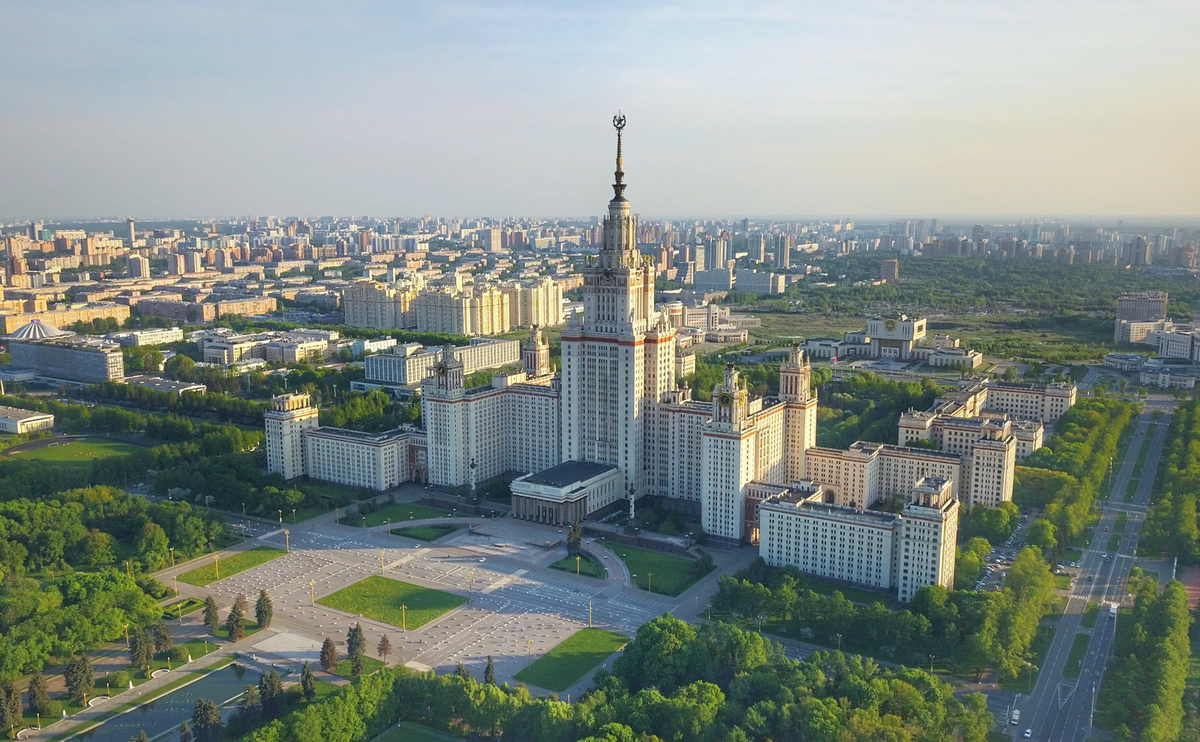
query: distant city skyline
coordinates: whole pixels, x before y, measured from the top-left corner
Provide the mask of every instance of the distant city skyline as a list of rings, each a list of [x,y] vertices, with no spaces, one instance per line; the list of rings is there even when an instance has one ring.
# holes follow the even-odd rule
[[[8,58],[0,89],[9,106],[0,126],[0,219],[225,218],[237,215],[529,216],[590,218],[607,193],[594,174],[611,168],[610,118],[619,108],[625,113],[628,192],[648,219],[1014,219],[1194,221],[1200,211],[1200,183],[1190,173],[1200,156],[1200,49],[1191,41],[1200,25],[1200,5],[1166,0],[1136,4],[924,3],[918,10],[886,3],[667,6],[658,3],[589,5],[452,3],[354,6],[208,4],[192,7],[129,2],[7,5],[0,9],[0,39]]]

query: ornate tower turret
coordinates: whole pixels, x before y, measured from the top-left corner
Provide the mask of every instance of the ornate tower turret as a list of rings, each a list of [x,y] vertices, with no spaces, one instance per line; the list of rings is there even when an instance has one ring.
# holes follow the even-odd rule
[[[536,378],[552,374],[549,347],[543,337],[539,326],[534,325],[529,341],[522,348],[522,366],[528,378]]]
[[[787,359],[780,366],[780,398],[785,402],[806,402],[811,396],[811,368],[805,353],[801,350],[798,344],[794,344],[791,348]]]

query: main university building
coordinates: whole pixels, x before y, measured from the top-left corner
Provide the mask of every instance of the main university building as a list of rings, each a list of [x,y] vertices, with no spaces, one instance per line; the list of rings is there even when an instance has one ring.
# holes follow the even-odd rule
[[[1041,446],[1044,423],[1052,423],[1075,403],[1074,386],[978,382],[938,399],[930,410],[902,414],[898,446],[859,441],[845,450],[816,447],[816,403],[807,356],[795,347],[781,365],[778,396],[753,399],[735,367],[727,367],[709,402],[697,401],[676,379],[676,333],[655,298],[653,261],[636,249],[637,220],[624,193],[621,142],[622,120],[618,120],[617,170],[599,253],[583,270],[583,314],[572,314],[562,334],[561,374],[552,372],[548,346],[536,328],[521,350],[521,370],[497,374],[488,385],[466,389],[463,355],[445,347],[422,383],[422,428],[403,428],[375,435],[320,426],[307,395],[278,396],[266,415],[268,467],[288,479],[303,476],[385,491],[407,480],[464,489],[511,472],[522,474],[511,482],[513,517],[560,526],[608,514],[646,497],[699,516],[706,541],[716,545],[756,544],[769,565],[793,564],[813,574],[894,591],[904,601],[926,584],[952,585],[959,507],[994,506],[1011,499],[1016,460]],[[903,445],[920,439],[925,447]]]

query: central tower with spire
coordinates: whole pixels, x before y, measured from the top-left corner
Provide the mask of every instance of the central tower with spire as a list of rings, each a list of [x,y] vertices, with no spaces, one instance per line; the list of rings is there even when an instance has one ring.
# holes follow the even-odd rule
[[[621,468],[636,497],[646,494],[666,494],[665,455],[656,444],[666,432],[660,406],[674,385],[675,332],[655,309],[653,260],[639,252],[637,245],[637,221],[626,198],[623,163],[623,132],[627,120],[620,113],[612,119],[617,136],[616,170],[612,196],[603,224],[603,240],[598,254],[583,270],[583,318],[572,315],[562,336],[563,426],[563,459],[609,464]]]

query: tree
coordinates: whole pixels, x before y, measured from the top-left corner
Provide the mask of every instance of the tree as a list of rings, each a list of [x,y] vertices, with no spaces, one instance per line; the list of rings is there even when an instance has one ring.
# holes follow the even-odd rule
[[[258,724],[263,712],[262,698],[259,688],[253,685],[246,685],[241,705],[238,714],[238,722],[242,729],[250,730]]]
[[[216,634],[219,628],[220,624],[217,604],[213,596],[210,595],[206,597],[204,605],[204,623],[210,634]]]
[[[192,724],[194,732],[195,742],[222,742],[222,723],[219,709],[214,701],[202,698],[197,700],[193,713]]]
[[[392,651],[392,647],[388,635],[384,633],[381,637],[377,647],[377,652],[383,660],[386,666],[388,656]]]
[[[152,628],[154,649],[156,653],[168,652],[174,645],[173,638],[169,628],[165,621],[160,619],[154,623]]]
[[[63,674],[69,697],[76,701],[82,702],[92,692],[94,685],[94,672],[90,660],[86,654],[73,656]]]
[[[148,670],[153,663],[154,645],[149,633],[143,628],[139,628],[130,633],[130,648],[131,664],[144,672]]]
[[[22,707],[20,693],[9,680],[0,685],[0,730],[10,729],[22,721]]]
[[[272,669],[260,678],[259,689],[261,699],[263,714],[268,718],[274,719],[282,715],[285,699],[283,684],[276,669]]]
[[[484,684],[496,685],[495,668],[492,656],[490,654],[487,658],[484,675]]]
[[[272,602],[266,590],[262,588],[256,602],[255,611],[256,621],[260,629],[266,628],[270,625],[273,614],[273,607]]]
[[[1041,549],[1044,555],[1055,550],[1059,544],[1055,536],[1055,525],[1050,521],[1043,518],[1034,521],[1029,528],[1027,538],[1027,544]]]
[[[189,724],[186,720],[181,723],[180,729],[179,742],[193,742],[193,736]]]
[[[315,699],[316,691],[315,678],[309,662],[305,661],[302,670],[300,683],[302,694],[306,701],[310,703]]]
[[[27,707],[31,713],[41,713],[49,707],[50,703],[50,697],[45,676],[39,671],[34,672],[30,678],[26,689],[27,703]]]
[[[577,556],[581,554],[582,546],[583,532],[580,524],[576,521],[570,528],[568,532],[567,543],[568,554],[571,556]]]
[[[141,562],[146,566],[147,570],[152,572],[157,570],[167,563],[169,559],[169,543],[166,533],[160,525],[151,521],[143,525],[137,538],[135,546],[138,552]]]
[[[365,673],[365,663],[364,654],[359,654],[352,657],[351,664],[351,671],[352,677],[359,678]]]
[[[352,659],[361,655],[366,651],[366,644],[365,635],[360,624],[357,624],[349,630],[347,637],[347,653]]]
[[[336,646],[331,638],[326,637],[322,645],[319,661],[323,670],[328,673],[332,673],[336,670],[338,663],[338,656]]]
[[[150,738],[145,730],[141,730],[138,735],[130,738],[130,742],[151,742]]]
[[[240,641],[245,635],[245,617],[243,611],[244,597],[239,595],[233,606],[227,616],[225,626],[230,640],[234,642]]]
[[[471,680],[472,676],[469,670],[463,662],[459,662],[455,671],[455,675],[460,678],[466,680]]]
[[[163,373],[170,378],[178,380],[191,380],[194,370],[195,362],[190,358],[182,354],[178,354],[167,360],[166,360],[163,366]]]

